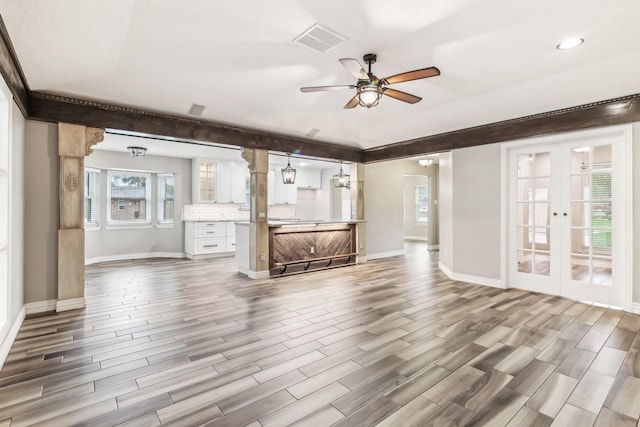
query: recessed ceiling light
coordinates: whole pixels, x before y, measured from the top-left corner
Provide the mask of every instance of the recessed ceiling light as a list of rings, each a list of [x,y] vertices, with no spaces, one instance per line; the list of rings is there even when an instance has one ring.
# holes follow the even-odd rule
[[[580,45],[584,42],[584,39],[580,38],[571,38],[563,41],[555,47],[559,50],[565,50],[569,49],[574,48]]]
[[[590,147],[579,147],[572,150],[575,152],[588,152],[590,151]]]

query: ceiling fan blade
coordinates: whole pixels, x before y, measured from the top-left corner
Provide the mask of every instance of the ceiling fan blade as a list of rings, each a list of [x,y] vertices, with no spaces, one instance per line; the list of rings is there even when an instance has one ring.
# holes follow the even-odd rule
[[[302,92],[309,92],[328,91],[335,90],[348,89],[352,89],[357,87],[353,85],[334,85],[332,86],[326,86],[308,87],[304,87],[300,88],[301,93]]]
[[[362,66],[356,59],[348,58],[343,58],[339,60],[344,67],[355,77],[360,80],[368,80],[369,76]]]
[[[381,80],[386,84],[392,84],[431,77],[440,75],[440,71],[436,66],[427,68],[411,71],[387,77]]]
[[[388,88],[383,88],[382,92],[383,94],[402,101],[412,104],[419,102],[423,98],[408,93]]]
[[[344,107],[344,109],[350,109],[355,108],[358,104],[359,106],[359,96],[357,93]]]

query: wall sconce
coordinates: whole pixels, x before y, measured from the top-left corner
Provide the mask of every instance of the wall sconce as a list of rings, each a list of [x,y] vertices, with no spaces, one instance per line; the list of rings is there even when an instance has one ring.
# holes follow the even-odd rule
[[[287,159],[288,163],[286,168],[281,169],[283,182],[285,184],[295,184],[296,170],[290,166],[290,156],[291,155],[287,154]]]
[[[133,146],[128,146],[127,149],[133,157],[141,157],[145,155],[147,150],[147,149],[143,147]]]
[[[335,187],[350,188],[350,175],[345,173],[342,166],[342,161],[340,165],[340,170],[338,174],[332,176],[335,181]]]

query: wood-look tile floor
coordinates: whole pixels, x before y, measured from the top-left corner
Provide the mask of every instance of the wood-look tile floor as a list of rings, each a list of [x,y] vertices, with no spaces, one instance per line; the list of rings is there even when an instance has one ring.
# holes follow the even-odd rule
[[[502,290],[451,281],[437,269],[437,254],[427,252],[425,244],[407,243],[407,255],[353,266],[275,279],[252,281],[235,272],[234,260],[148,260],[108,263],[87,267],[87,309],[26,319],[0,376],[0,426],[48,425],[129,426],[177,425],[242,426],[402,426],[488,425],[503,426],[637,426],[640,413],[640,316],[559,298],[517,290]]]

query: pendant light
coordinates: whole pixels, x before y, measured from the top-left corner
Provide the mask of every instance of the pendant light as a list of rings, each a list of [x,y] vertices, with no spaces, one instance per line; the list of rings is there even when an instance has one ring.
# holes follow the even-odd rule
[[[287,167],[282,169],[281,168],[283,183],[286,184],[295,184],[296,170],[290,166],[290,156],[291,155],[287,154]]]
[[[342,161],[340,164],[340,170],[338,174],[332,176],[335,181],[335,187],[350,188],[350,175],[345,173],[342,166]]]

